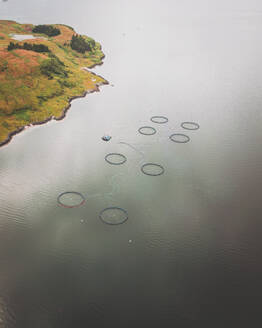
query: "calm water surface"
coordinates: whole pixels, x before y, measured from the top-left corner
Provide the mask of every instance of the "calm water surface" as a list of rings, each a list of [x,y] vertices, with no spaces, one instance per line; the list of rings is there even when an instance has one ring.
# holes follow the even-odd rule
[[[105,327],[258,327],[262,323],[260,312],[262,284],[261,252],[262,122],[261,116],[262,100],[262,4],[258,1],[177,1],[137,1],[31,0],[25,1],[11,0],[0,4],[0,18],[35,24],[62,23],[73,26],[79,33],[90,35],[100,42],[106,55],[104,65],[93,69],[115,85],[102,87],[100,92],[75,101],[64,120],[29,129],[14,138],[10,144],[0,149],[0,327],[10,328]],[[127,211],[129,219],[120,225],[106,225],[99,218],[99,214],[105,207],[120,207]],[[83,207],[65,208],[57,205],[57,196],[64,191],[78,191],[87,199]],[[162,176],[149,176],[141,173],[141,166],[147,162],[161,165],[165,170]],[[122,153],[128,160],[122,165],[110,165],[103,158],[109,153]],[[191,138],[188,143],[171,143],[169,136],[175,133],[186,134]],[[150,137],[138,133],[138,129],[143,126],[153,126],[158,132]],[[184,121],[198,122],[200,129],[195,131],[184,130],[180,125]],[[165,124],[151,123],[150,118],[156,115],[166,116],[170,120]],[[106,133],[112,136],[111,142],[103,142],[100,137]]]

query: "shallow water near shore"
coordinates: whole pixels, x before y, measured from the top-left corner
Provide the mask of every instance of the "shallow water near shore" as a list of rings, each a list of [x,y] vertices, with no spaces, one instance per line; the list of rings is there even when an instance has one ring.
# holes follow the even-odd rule
[[[0,150],[0,327],[10,328],[53,327],[187,327],[252,327],[260,323],[261,257],[261,243],[262,131],[261,127],[262,85],[262,45],[260,39],[262,28],[262,4],[256,1],[183,1],[77,1],[12,1],[0,2],[1,19],[15,20],[22,23],[44,24],[61,23],[72,26],[77,32],[89,35],[101,43],[105,54],[104,64],[91,69],[109,81],[110,85],[100,87],[101,91],[73,101],[65,119],[26,129]],[[65,191],[79,192],[86,201],[82,206],[70,208],[59,206],[56,198]],[[148,176],[140,170],[145,163],[155,163],[164,168],[164,173],[158,176]],[[123,154],[127,160],[123,165],[110,165],[104,158],[111,153]],[[114,217],[106,217],[110,224],[105,224],[99,216],[104,209],[113,207],[124,209]],[[174,134],[185,134],[191,138],[187,143],[172,142],[169,137]],[[149,136],[140,134],[138,128],[151,125],[158,132]],[[194,122],[200,125],[198,130],[187,130],[180,126],[182,122]],[[150,121],[152,116],[163,116],[169,119],[164,125]],[[108,143],[100,138],[105,134],[113,137]]]

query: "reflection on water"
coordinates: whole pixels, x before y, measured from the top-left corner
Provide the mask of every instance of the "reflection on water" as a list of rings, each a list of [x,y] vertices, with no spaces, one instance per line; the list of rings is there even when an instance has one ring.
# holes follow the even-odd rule
[[[25,1],[12,0],[0,5],[1,19],[11,19],[26,23],[62,23],[73,26],[78,33],[90,35],[100,42],[106,55],[103,65],[95,68],[96,73],[106,78],[115,87],[103,86],[101,92],[74,101],[64,120],[28,129],[14,138],[10,144],[0,149],[0,291],[0,325],[8,328],[51,327],[106,327],[110,326],[153,327],[254,327],[260,321],[261,259],[261,184],[262,178],[261,131],[261,68],[262,46],[260,41],[262,4],[254,0],[224,1],[137,1],[65,1],[59,0]],[[100,211],[109,207],[123,208],[129,215],[125,224],[111,226],[101,223]],[[83,206],[69,209],[57,205],[57,196],[64,191],[79,191],[87,201]],[[158,177],[151,177],[141,173],[141,166],[147,163],[161,164],[166,172]],[[110,153],[124,154],[127,159],[124,165],[110,165],[103,159]],[[168,138],[174,134],[187,134],[191,141],[185,144],[174,143]],[[147,137],[137,132],[140,127],[151,125],[157,130],[156,134]],[[196,122],[201,128],[196,131],[185,130],[180,122]],[[157,115],[169,118],[165,124],[153,123],[150,118]],[[109,142],[104,142],[101,138],[107,132],[113,137]],[[108,216],[111,221],[119,216]]]

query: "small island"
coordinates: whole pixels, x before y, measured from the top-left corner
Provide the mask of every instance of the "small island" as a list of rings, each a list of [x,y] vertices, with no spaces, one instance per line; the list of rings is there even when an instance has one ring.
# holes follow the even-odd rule
[[[60,24],[48,25],[42,25],[22,24],[12,21],[0,20],[0,146],[9,142],[13,136],[31,125],[42,124],[52,119],[59,120],[63,118],[73,99],[84,96],[88,93],[99,91],[99,86],[108,83],[105,79],[89,71],[89,68],[103,64],[102,59],[105,57],[101,49],[101,45],[92,38],[77,34],[72,27]]]

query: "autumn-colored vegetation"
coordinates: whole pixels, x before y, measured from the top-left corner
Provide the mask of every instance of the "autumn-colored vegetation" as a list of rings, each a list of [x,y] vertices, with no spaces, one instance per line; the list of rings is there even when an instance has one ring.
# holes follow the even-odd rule
[[[6,141],[11,134],[30,124],[44,121],[52,117],[58,119],[64,115],[64,110],[68,105],[71,98],[79,96],[83,94],[87,91],[93,91],[98,90],[99,85],[107,83],[103,78],[83,69],[83,67],[91,67],[97,64],[101,64],[104,55],[99,44],[89,37],[81,36],[86,42],[92,46],[82,53],[72,49],[71,44],[73,36],[77,36],[76,32],[70,27],[63,25],[53,25],[55,32],[57,29],[61,32],[55,36],[50,37],[45,34],[34,33],[32,30],[36,27],[30,24],[19,24],[13,21],[6,21],[0,20],[0,145]],[[33,35],[38,38],[18,42],[12,39],[12,34],[26,34]],[[38,47],[32,45],[38,45],[43,44],[50,52],[37,52]],[[21,45],[12,49],[7,49],[10,42]],[[33,46],[26,46],[29,44]]]

